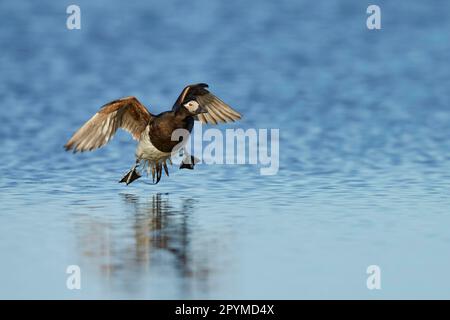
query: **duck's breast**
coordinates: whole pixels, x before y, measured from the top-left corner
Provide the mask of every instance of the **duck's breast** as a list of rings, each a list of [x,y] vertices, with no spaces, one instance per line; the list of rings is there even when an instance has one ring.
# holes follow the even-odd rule
[[[154,162],[158,162],[162,161],[166,159],[171,156],[171,151],[163,151],[157,148],[152,142],[150,138],[149,131],[149,127],[148,125],[141,135],[135,154],[138,159],[143,159],[148,160]]]
[[[158,116],[154,121],[150,122],[148,135],[151,142],[154,147],[163,152],[170,152],[175,151],[174,148],[178,149],[187,142],[187,139],[193,127],[194,119],[191,117],[180,119],[169,113]],[[186,137],[186,139],[182,138],[179,137]],[[184,143],[180,144],[181,140]]]

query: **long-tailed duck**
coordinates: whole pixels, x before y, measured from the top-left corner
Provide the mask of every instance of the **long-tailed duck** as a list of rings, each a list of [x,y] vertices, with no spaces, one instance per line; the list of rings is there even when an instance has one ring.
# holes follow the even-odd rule
[[[157,115],[152,114],[133,96],[119,99],[106,104],[73,135],[65,146],[66,151],[73,149],[73,153],[93,150],[101,147],[110,141],[119,127],[130,133],[134,139],[139,141],[135,154],[136,162],[131,169],[119,182],[129,184],[142,176],[137,170],[142,161],[141,173],[146,167],[148,172],[152,172],[153,181],[156,185],[160,181],[162,174],[162,169],[168,175],[167,161],[171,162],[171,153],[182,148],[180,141],[172,141],[172,133],[178,129],[184,129],[191,133],[195,119],[203,123],[216,124],[223,122],[232,122],[241,118],[240,114],[206,89],[209,85],[202,83],[185,86],[181,93],[170,111],[163,112]],[[180,169],[184,168],[193,169],[197,159],[185,152]]]

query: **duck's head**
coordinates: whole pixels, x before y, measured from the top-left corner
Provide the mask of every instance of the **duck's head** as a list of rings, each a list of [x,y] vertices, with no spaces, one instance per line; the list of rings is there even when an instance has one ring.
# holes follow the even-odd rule
[[[207,108],[202,107],[195,99],[193,99],[182,105],[186,108],[191,115],[195,115],[208,112],[206,109]]]

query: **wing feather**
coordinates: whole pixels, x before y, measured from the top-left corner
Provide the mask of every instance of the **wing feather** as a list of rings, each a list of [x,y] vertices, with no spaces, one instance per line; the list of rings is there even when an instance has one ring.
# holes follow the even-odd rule
[[[242,118],[241,114],[233,109],[219,98],[206,89],[209,85],[202,83],[195,84],[186,86],[181,93],[173,106],[173,110],[180,108],[186,103],[192,100],[196,101],[208,112],[196,115],[195,119],[204,123],[216,124],[226,122],[233,122]]]
[[[216,96],[209,92],[207,94],[201,95],[196,97],[196,101],[204,108],[209,112],[203,114],[205,119],[201,118],[197,116],[198,120],[204,123],[209,123],[216,124],[226,122],[233,122],[237,120],[241,119],[242,116],[228,105]]]
[[[120,127],[130,133],[134,139],[138,140],[142,132],[150,121],[153,116],[135,97],[128,97],[113,101],[105,105],[79,129],[75,133],[70,139],[65,146],[66,150],[72,150],[76,152],[90,151],[101,147],[111,140]]]

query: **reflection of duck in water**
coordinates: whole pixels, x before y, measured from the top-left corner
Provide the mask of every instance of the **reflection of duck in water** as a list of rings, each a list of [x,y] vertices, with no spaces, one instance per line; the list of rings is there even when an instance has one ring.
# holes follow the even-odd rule
[[[187,222],[188,216],[193,210],[192,200],[188,199],[183,202],[181,210],[177,210],[171,207],[167,198],[163,199],[160,194],[152,195],[152,200],[146,203],[142,204],[136,196],[124,193],[123,198],[127,204],[133,206],[135,213],[135,222],[136,258],[140,261],[147,261],[151,259],[149,255],[152,251],[159,250],[163,250],[173,255],[176,263],[176,267],[184,276],[189,275],[188,257],[189,237],[189,230]]]
[[[78,226],[82,225],[82,231],[79,235],[79,242],[84,258],[88,259],[83,263],[91,265],[98,265],[103,274],[108,278],[124,281],[126,279],[126,286],[140,285],[140,281],[149,278],[142,278],[148,273],[153,271],[157,273],[159,269],[166,270],[174,269],[181,279],[194,278],[203,281],[207,279],[210,272],[207,266],[208,262],[207,258],[193,259],[191,242],[192,232],[188,221],[194,209],[192,198],[183,200],[180,208],[176,208],[170,205],[168,197],[158,194],[154,195],[147,201],[141,201],[136,195],[122,194],[127,212],[130,208],[135,219],[117,220],[101,220],[90,217],[83,216],[83,220],[79,221]],[[131,281],[130,276],[137,279]],[[181,281],[183,286],[188,283]]]
[[[105,105],[72,136],[65,146],[66,150],[72,149],[76,152],[90,151],[102,147],[113,137],[118,128],[126,130],[139,142],[135,153],[136,163],[120,182],[128,184],[142,176],[137,170],[141,160],[143,167],[152,172],[154,182],[156,174],[156,184],[160,181],[163,168],[167,176],[168,172],[166,161],[170,161],[171,153],[182,148],[184,141],[183,136],[178,140],[172,140],[172,134],[179,129],[185,130],[187,134],[191,132],[195,119],[204,123],[217,124],[221,122],[230,122],[240,119],[241,115],[206,89],[208,85],[202,83],[186,86],[176,101],[171,110],[155,115],[151,114],[135,97],[127,97],[113,101]],[[185,152],[185,157],[179,169],[185,168],[193,169],[196,159]]]

